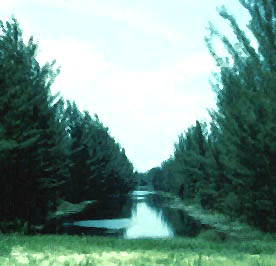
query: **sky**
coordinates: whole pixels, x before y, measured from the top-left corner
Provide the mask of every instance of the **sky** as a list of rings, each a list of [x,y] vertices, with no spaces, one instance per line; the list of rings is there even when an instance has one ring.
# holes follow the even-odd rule
[[[31,34],[39,44],[38,61],[42,64],[55,59],[61,71],[52,88],[53,93],[60,92],[65,99],[74,100],[81,110],[88,110],[92,116],[95,112],[106,127],[110,128],[110,133],[125,149],[128,157],[137,171],[146,171],[157,166],[172,155],[179,135],[198,121],[210,121],[207,109],[215,108],[216,99],[209,82],[212,77],[212,72],[217,71],[215,64],[204,42],[204,38],[208,33],[207,29],[209,20],[224,34],[232,34],[229,25],[218,14],[216,8],[224,5],[245,25],[249,17],[246,11],[237,0],[175,0],[171,1],[163,0],[33,0],[0,0],[0,19],[4,22],[14,16],[19,22],[26,40]]]

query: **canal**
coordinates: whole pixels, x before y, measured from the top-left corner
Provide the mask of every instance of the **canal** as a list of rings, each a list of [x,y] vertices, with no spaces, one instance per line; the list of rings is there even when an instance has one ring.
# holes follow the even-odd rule
[[[174,208],[171,203],[171,198],[163,196],[151,191],[141,190],[137,190],[123,197],[114,197],[98,201],[97,203],[86,210],[86,212],[78,216],[76,220],[64,223],[63,232],[69,234],[82,234],[91,235],[112,236],[121,237],[126,239],[143,238],[170,238],[178,236],[186,236],[193,237],[197,235],[203,230],[207,229],[206,225],[201,224],[188,215],[182,210]]]

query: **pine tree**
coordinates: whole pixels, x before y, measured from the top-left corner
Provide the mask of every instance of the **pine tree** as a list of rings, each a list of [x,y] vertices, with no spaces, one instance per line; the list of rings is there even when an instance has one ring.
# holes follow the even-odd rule
[[[56,155],[55,150],[58,144],[57,135],[57,128],[58,124],[55,120],[56,113],[54,103],[58,98],[51,95],[50,88],[57,73],[53,69],[54,63],[44,65],[42,68],[36,60],[37,46],[31,37],[27,45],[23,41],[22,32],[16,20],[14,18],[11,23],[7,22],[5,26],[1,21],[2,34],[0,38],[0,116],[1,134],[0,147],[1,153],[0,157],[1,165],[0,173],[1,193],[1,220],[7,220],[22,219],[22,220],[34,225],[37,212],[44,213],[41,218],[44,219],[50,202],[51,195],[56,195],[55,190],[58,186],[57,175],[59,167],[55,159]]]
[[[75,103],[67,102],[66,117],[67,131],[70,141],[69,161],[70,177],[66,185],[66,199],[72,202],[77,203],[84,200],[97,199],[101,197],[105,197],[109,195],[127,193],[132,189],[134,184],[133,180],[134,174],[132,165],[127,158],[124,151],[109,134],[108,129],[100,121],[96,114],[93,119],[87,111],[83,113],[79,111]]]
[[[213,119],[220,129],[222,138],[218,147],[223,161],[223,166],[226,170],[226,183],[230,184],[231,191],[225,191],[225,205],[235,209],[237,216],[243,212],[249,222],[265,230],[276,230],[275,223],[276,215],[274,206],[275,198],[276,143],[275,145],[276,135],[275,130],[276,126],[275,117],[276,109],[275,104],[276,96],[275,87],[276,83],[275,72],[276,49],[275,45],[276,31],[275,11],[276,6],[274,1],[267,0],[257,1],[250,1],[240,0],[241,4],[249,11],[251,18],[248,27],[254,35],[258,45],[257,52],[244,32],[240,29],[235,19],[227,12],[225,8],[221,9],[220,14],[223,18],[229,21],[237,40],[237,44],[233,44],[227,37],[222,35],[211,26],[211,38],[207,39],[207,44],[220,69],[220,80],[214,85],[217,92],[217,101],[218,111],[211,114]],[[212,46],[212,38],[215,36],[219,37],[224,44],[232,60],[221,58],[215,52]],[[235,193],[236,208],[232,201],[233,197],[227,195]]]

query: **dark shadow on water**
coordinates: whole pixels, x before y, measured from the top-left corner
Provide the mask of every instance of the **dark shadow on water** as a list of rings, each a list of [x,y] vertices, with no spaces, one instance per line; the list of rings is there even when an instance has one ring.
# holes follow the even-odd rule
[[[195,237],[202,231],[208,230],[209,226],[202,224],[186,213],[185,211],[177,209],[171,207],[169,203],[169,198],[161,196],[157,194],[153,194],[146,198],[148,205],[156,208],[156,211],[160,212],[163,220],[166,223],[172,228],[175,236]]]
[[[86,210],[85,212],[75,217],[75,221],[69,221],[63,226],[62,233],[77,235],[82,234],[100,236],[111,236],[127,238],[168,238],[178,236],[196,237],[202,230],[207,230],[206,226],[202,225],[184,212],[184,211],[175,209],[171,207],[169,198],[145,191],[134,191],[133,193],[123,197],[117,198],[110,198],[100,201]]]

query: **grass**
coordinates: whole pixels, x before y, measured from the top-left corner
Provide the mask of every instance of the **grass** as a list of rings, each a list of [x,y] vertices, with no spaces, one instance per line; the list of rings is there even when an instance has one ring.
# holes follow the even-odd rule
[[[225,235],[228,238],[235,239],[238,241],[251,240],[258,239],[262,238],[264,234],[259,230],[250,226],[241,219],[232,218],[226,215],[213,210],[204,210],[199,203],[194,200],[188,201],[183,201],[173,195],[169,193],[163,192],[158,193],[165,196],[170,200],[167,204],[170,208],[174,208],[179,210],[183,210],[186,213],[191,216],[196,220],[197,220],[202,224],[206,224],[213,228],[218,232]]]
[[[80,213],[86,208],[91,205],[95,203],[97,201],[84,201],[78,204],[73,204],[69,202],[62,200],[61,199],[58,203],[57,211],[54,211],[56,212],[50,214],[48,218],[51,219],[53,219],[65,217],[65,218],[73,214]]]
[[[0,234],[0,265],[60,265],[81,265],[85,266],[92,265],[100,265],[104,266],[119,265],[154,265],[158,266],[165,265],[210,266],[208,265],[229,266],[237,265],[242,266],[248,265],[261,266],[271,266],[276,265],[276,242],[271,236],[265,236],[261,239],[257,240],[238,241],[234,240],[223,241],[215,237],[216,231],[210,231],[199,235],[196,239],[186,238],[162,239],[145,239],[127,240],[114,238],[82,236],[56,235],[44,235],[28,236],[17,234]]]
[[[204,223],[209,224],[214,229],[202,232],[197,238],[150,239],[125,240],[116,238],[83,236],[55,235],[42,235],[28,236],[21,234],[0,234],[0,266],[10,265],[14,266],[19,265],[43,265],[74,266],[78,265],[82,266],[97,265],[105,266],[126,265],[143,265],[158,266],[165,265],[206,266],[248,266],[276,266],[276,235],[264,234],[238,221],[234,221],[223,215],[210,211],[203,210],[194,203],[184,203],[171,195],[170,207],[184,210],[190,215]],[[72,206],[64,204],[63,208],[66,212],[72,212]]]

